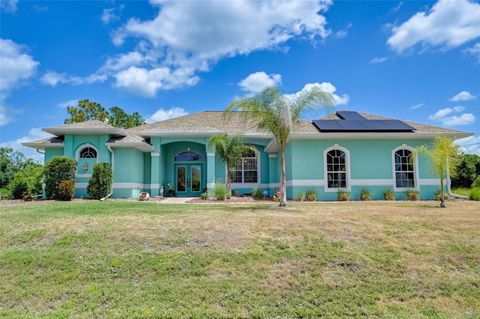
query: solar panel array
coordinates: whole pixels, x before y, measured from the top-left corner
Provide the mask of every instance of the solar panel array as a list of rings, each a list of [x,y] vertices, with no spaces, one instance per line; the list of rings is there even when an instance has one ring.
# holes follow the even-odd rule
[[[360,115],[359,113],[351,111],[340,111],[336,113],[340,120],[314,120],[313,123],[321,132],[411,132],[415,130],[413,127],[399,120],[373,120],[367,119]]]

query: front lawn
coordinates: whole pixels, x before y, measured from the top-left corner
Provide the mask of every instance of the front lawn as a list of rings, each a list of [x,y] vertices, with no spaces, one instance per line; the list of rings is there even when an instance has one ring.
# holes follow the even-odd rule
[[[439,209],[434,202],[367,202],[295,204],[288,210],[277,209],[274,204],[249,205],[172,205],[115,201],[111,202],[34,203],[0,206],[0,317],[91,318],[180,318],[184,317],[211,318],[239,317],[250,318],[334,317],[477,318],[480,314],[480,202],[448,202],[448,209]]]

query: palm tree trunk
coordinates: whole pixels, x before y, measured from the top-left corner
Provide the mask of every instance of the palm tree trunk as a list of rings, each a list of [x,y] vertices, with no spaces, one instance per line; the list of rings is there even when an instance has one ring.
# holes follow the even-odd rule
[[[286,187],[286,165],[285,160],[286,154],[285,147],[283,144],[281,147],[281,189],[280,187],[281,192],[281,196],[279,206],[281,207],[285,207],[287,206]]]
[[[230,199],[232,194],[231,185],[230,169],[229,169],[227,165],[227,179],[225,185],[226,185],[227,195],[227,199]]]
[[[445,200],[444,187],[444,182],[442,177],[440,182],[441,188],[441,194],[440,207],[442,208],[446,208]]]

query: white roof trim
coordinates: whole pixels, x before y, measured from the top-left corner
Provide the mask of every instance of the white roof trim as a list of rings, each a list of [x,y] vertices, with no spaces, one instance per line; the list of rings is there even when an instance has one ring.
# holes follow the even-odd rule
[[[20,143],[24,146],[38,149],[51,148],[63,148],[65,144],[61,143],[40,143],[30,142],[26,142],[24,143]]]
[[[122,148],[134,148],[141,151],[146,152],[152,152],[154,151],[154,147],[144,142],[133,142],[129,143],[107,143],[105,144],[111,147]]]
[[[290,139],[318,139],[322,140],[327,139],[327,140],[332,139],[395,139],[400,138],[415,139],[434,138],[437,136],[442,135],[451,137],[456,140],[461,138],[468,137],[473,135],[472,133],[462,132],[456,132],[426,133],[419,132],[409,133],[367,133],[363,132],[351,133],[329,133],[311,132],[297,133],[293,132],[290,136]]]

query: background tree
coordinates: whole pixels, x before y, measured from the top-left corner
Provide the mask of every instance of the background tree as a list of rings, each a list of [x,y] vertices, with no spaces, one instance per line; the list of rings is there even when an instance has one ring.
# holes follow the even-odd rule
[[[23,169],[15,173],[15,175],[7,187],[11,193],[9,194],[15,199],[19,199],[24,197],[25,193],[36,194],[40,193],[42,189],[43,171],[43,165],[35,163],[31,163],[26,165]]]
[[[457,170],[457,174],[452,180],[452,187],[471,187],[473,183],[480,175],[480,156],[472,154],[462,154],[461,156],[460,163]]]
[[[141,115],[137,112],[130,114],[126,113],[123,109],[117,106],[113,106],[108,111],[98,103],[86,99],[78,101],[78,106],[68,106],[67,111],[69,118],[65,119],[64,123],[68,124],[93,120],[97,120],[108,123],[114,127],[129,128],[141,125],[145,123]]]
[[[236,166],[240,163],[242,155],[246,152],[251,151],[257,152],[256,151],[255,147],[250,146],[243,144],[242,137],[238,136],[233,136],[225,134],[216,134],[209,139],[208,144],[215,146],[216,153],[219,157],[225,161],[226,165],[227,173],[226,184],[227,194],[227,198],[230,198],[232,193],[231,186],[231,180]]]
[[[454,144],[450,138],[443,136],[437,136],[434,141],[432,147],[422,146],[416,148],[416,153],[423,153],[429,157],[432,169],[438,176],[440,180],[440,207],[446,207],[445,200],[445,181],[449,176],[451,177],[456,176],[458,167],[460,163],[460,158],[459,156],[460,152],[458,146]]]
[[[285,97],[277,87],[269,87],[253,97],[237,100],[230,103],[225,111],[226,116],[231,112],[236,110],[245,111],[241,113],[246,119],[254,122],[258,128],[266,131],[272,134],[279,146],[281,163],[281,192],[280,207],[287,206],[286,193],[286,166],[285,162],[286,152],[286,148],[291,131],[299,120],[302,113],[315,107],[320,107],[329,110],[334,108],[334,100],[331,94],[323,91],[317,87],[310,89],[292,97]]]
[[[17,172],[25,168],[27,165],[35,163],[33,159],[26,158],[22,152],[16,151],[11,148],[7,147],[0,147],[0,188],[6,187],[12,180]]]

